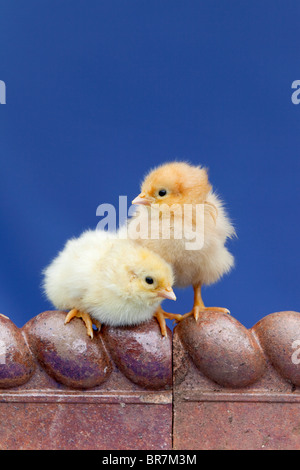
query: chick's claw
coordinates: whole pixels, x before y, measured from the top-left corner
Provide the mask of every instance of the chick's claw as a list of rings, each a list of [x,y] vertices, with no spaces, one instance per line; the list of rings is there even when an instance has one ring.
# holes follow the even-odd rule
[[[222,313],[230,314],[230,311],[228,309],[220,307],[205,307],[202,297],[201,291],[202,287],[201,283],[200,283],[193,285],[194,293],[194,303],[193,308],[190,312],[186,314],[181,316],[180,321],[192,315],[193,315],[196,321],[198,321],[201,312],[210,311],[214,311]]]
[[[189,312],[183,315],[180,315],[180,319],[176,321],[181,321],[188,317],[193,315],[196,321],[198,320],[201,312],[210,311],[214,311],[222,313],[230,314],[230,312],[227,308],[217,307],[208,307],[198,306],[194,306],[192,310]]]
[[[65,324],[69,323],[74,317],[76,317],[80,318],[84,321],[87,331],[88,337],[89,335],[92,340],[93,338],[93,323],[91,318],[89,314],[84,312],[82,312],[76,309],[72,309],[66,316],[65,320]],[[98,328],[99,329],[98,325],[96,325]]]
[[[166,312],[160,307],[159,307],[155,313],[154,316],[157,320],[159,324],[162,336],[165,337],[167,336],[167,330],[165,318],[177,321],[181,318],[181,314],[174,314]]]
[[[101,330],[101,326],[102,326],[100,322],[98,320],[94,319],[93,320],[94,325],[97,327],[98,332],[102,331]]]

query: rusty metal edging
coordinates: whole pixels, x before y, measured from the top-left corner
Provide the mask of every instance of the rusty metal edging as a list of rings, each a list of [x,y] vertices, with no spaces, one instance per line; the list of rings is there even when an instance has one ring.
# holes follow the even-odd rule
[[[7,403],[11,402],[16,403],[71,403],[75,404],[78,403],[82,404],[86,403],[93,404],[118,404],[122,403],[129,404],[138,404],[161,405],[172,404],[172,396],[171,392],[141,392],[129,394],[125,392],[120,392],[101,394],[85,391],[83,393],[67,391],[62,393],[56,392],[39,391],[29,390],[31,391],[15,392],[1,392],[0,397],[0,403]]]
[[[135,327],[105,328],[92,341],[87,337],[82,320],[76,319],[64,327],[65,312],[54,311],[41,313],[19,330],[8,318],[0,316],[0,340],[2,347],[0,361],[0,449],[132,449],[183,449],[300,449],[300,314],[296,312],[278,312],[265,317],[249,330],[229,315],[213,311],[201,313],[198,323],[189,317],[175,327],[173,337],[169,329],[167,339],[162,339],[156,320]]]
[[[253,402],[278,403],[300,403],[300,395],[283,394],[269,393],[243,393],[239,394],[223,393],[214,393],[216,394],[209,393],[189,392],[186,394],[177,394],[175,400],[178,402],[242,402],[249,403]]]

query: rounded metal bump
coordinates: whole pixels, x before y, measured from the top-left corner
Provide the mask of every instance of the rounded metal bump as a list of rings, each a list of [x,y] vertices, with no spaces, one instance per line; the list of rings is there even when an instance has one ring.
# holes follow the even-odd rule
[[[265,317],[254,326],[252,330],[259,340],[262,347],[267,356],[274,367],[282,376],[297,386],[300,386],[300,313],[292,311],[284,311],[271,314]]]
[[[103,345],[100,336],[96,335],[92,341],[88,335],[84,324],[80,319],[76,318],[66,325],[64,323],[66,312],[58,311],[46,311],[35,317],[26,324],[24,328],[30,347],[48,374],[52,376],[56,381],[73,388],[90,388],[101,384],[107,380],[111,373],[112,369],[112,365]]]
[[[172,385],[172,332],[167,328],[168,337],[162,337],[157,321],[153,318],[151,321],[137,326],[117,327],[116,328],[104,326],[102,330],[103,338],[112,358],[120,370],[128,379],[144,388],[151,389],[169,389]]]
[[[240,388],[254,383],[262,376],[265,370],[266,364],[265,358],[256,340],[246,328],[230,315],[214,311],[206,311],[201,313],[197,322],[192,316],[187,318],[176,326],[176,330],[183,345],[190,355],[197,368],[207,377],[220,385],[225,387]]]
[[[12,388],[23,384],[27,382],[35,371],[35,362],[23,336],[21,331],[12,323],[10,319],[0,314],[0,388]]]

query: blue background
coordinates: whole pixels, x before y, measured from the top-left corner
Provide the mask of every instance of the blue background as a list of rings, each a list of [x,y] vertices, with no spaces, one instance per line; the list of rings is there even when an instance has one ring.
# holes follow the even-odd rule
[[[69,238],[97,225],[96,208],[101,203],[118,204],[118,195],[127,195],[130,202],[138,193],[140,182],[150,167],[174,159],[186,159],[209,167],[211,182],[226,202],[239,237],[228,245],[236,257],[236,268],[230,275],[204,291],[205,304],[228,307],[236,318],[249,327],[265,315],[280,310],[299,310],[299,193],[300,107],[291,103],[291,83],[300,78],[300,5],[298,0],[231,1],[85,0],[0,0],[0,77],[7,85],[7,104],[0,106],[1,162],[0,311],[20,326],[43,310],[51,308],[41,292],[41,272]],[[191,309],[192,289],[178,292],[179,301],[164,303],[166,309],[182,313]]]

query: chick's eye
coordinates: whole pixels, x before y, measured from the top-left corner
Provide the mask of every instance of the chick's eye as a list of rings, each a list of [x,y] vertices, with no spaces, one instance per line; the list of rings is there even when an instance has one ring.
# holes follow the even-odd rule
[[[168,192],[164,189],[160,189],[158,193],[160,197],[162,197],[166,195],[167,193]]]
[[[149,284],[153,284],[154,281],[152,277],[148,276],[145,278],[146,283]]]

